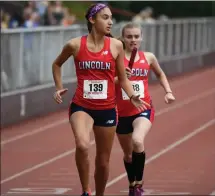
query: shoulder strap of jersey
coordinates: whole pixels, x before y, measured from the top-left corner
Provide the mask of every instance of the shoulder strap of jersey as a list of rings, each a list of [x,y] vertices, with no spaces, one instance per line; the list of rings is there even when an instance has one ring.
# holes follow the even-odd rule
[[[87,42],[87,35],[85,35],[81,37],[81,42],[80,49],[81,51],[85,49]]]
[[[88,36],[82,36],[80,39],[80,45],[79,50],[75,58],[75,60],[76,60],[82,56],[83,51],[85,51],[85,46],[86,48],[85,44],[86,46],[86,37]]]
[[[140,51],[141,60],[142,59],[146,60],[144,61],[148,63],[146,64],[149,64],[147,59],[146,58],[145,53],[142,51]]]
[[[145,60],[145,55],[143,51],[139,51],[139,54],[140,58]]]
[[[104,50],[106,50],[110,51],[110,37],[107,37],[106,35],[104,42]]]

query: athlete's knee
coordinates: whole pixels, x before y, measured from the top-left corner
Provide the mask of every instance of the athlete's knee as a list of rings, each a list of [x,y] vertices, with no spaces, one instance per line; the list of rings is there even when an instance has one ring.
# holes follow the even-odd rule
[[[109,156],[106,154],[97,154],[96,157],[96,163],[97,167],[105,169],[105,168],[109,167],[109,164],[110,156]]]
[[[142,146],[143,144],[143,140],[140,136],[132,135],[132,142],[134,146]]]
[[[129,154],[124,154],[124,160],[129,163],[132,162],[132,153],[127,153]]]
[[[134,149],[143,149],[144,147],[143,139],[140,137],[136,136],[132,136],[132,141]]]
[[[90,145],[90,141],[89,141],[86,139],[78,139],[80,140],[76,141],[76,149],[83,152],[88,152]]]

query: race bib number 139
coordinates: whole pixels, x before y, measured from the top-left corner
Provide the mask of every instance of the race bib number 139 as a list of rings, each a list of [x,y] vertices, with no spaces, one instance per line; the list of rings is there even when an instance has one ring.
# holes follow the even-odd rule
[[[144,86],[143,81],[131,81],[133,88],[134,91],[137,96],[137,94],[140,95],[140,98],[144,98]],[[125,100],[129,100],[129,98],[123,89],[122,90],[122,99]]]
[[[84,85],[83,90],[84,94],[83,97],[87,99],[107,99],[107,90],[108,84],[107,80],[84,80]]]

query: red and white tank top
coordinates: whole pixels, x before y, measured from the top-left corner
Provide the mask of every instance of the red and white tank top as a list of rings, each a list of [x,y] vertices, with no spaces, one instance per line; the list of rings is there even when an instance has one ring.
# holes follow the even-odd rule
[[[94,53],[88,50],[87,45],[87,36],[81,36],[81,42],[80,49],[77,55],[74,60],[76,69],[77,81],[77,86],[76,91],[72,100],[75,103],[79,105],[88,109],[100,110],[113,108],[116,106],[115,89],[114,79],[115,73],[115,60],[112,55],[110,49],[110,37],[105,37],[103,49],[99,52]]]
[[[147,61],[143,52],[142,51],[138,51],[140,57],[138,61],[133,64],[132,71],[132,75],[129,79],[131,82],[135,93],[140,94],[140,98],[149,104],[151,104],[151,100],[148,89],[148,77],[150,69],[150,66]],[[122,88],[121,88],[119,84],[117,84],[116,87],[116,96],[117,104],[118,114],[120,117],[127,116],[131,116],[139,113],[139,110],[131,103],[129,98]],[[124,63],[125,67],[129,67],[128,66],[129,61],[125,58],[124,59]]]

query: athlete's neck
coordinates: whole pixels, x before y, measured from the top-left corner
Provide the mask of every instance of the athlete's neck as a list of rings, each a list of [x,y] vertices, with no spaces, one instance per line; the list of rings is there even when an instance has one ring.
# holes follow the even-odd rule
[[[95,29],[92,29],[91,33],[89,33],[89,38],[95,45],[96,46],[103,44],[104,40],[104,35],[98,34],[100,33],[97,33]]]
[[[128,59],[130,59],[131,55],[131,51],[127,50],[125,50],[125,57]]]
[[[126,50],[125,48],[125,55],[126,59],[128,59],[129,60],[131,56],[132,51]],[[135,58],[135,62],[139,60],[140,56],[139,58],[139,54],[137,51]]]

